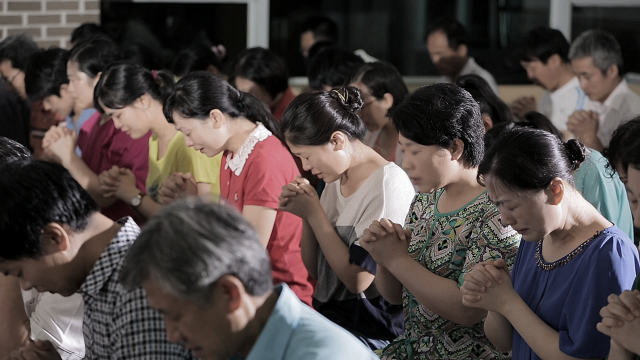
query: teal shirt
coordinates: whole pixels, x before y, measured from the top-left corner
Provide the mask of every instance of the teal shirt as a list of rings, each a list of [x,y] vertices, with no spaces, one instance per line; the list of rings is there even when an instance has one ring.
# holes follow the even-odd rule
[[[318,359],[343,360],[361,359],[365,360],[378,358],[370,349],[348,332],[324,317],[308,306],[302,303],[286,284],[276,286],[275,291],[279,297],[271,315],[246,360],[270,359],[291,360],[311,360]]]
[[[611,175],[606,166],[608,162],[601,153],[593,149],[589,149],[590,153],[574,175],[576,187],[587,201],[588,200],[599,212],[620,229],[628,235],[631,240],[634,240],[632,215],[625,188],[617,173]]]

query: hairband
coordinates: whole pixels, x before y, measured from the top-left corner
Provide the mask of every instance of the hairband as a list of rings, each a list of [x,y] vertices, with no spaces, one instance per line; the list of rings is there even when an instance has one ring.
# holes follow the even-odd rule
[[[347,104],[348,97],[348,93],[345,88],[345,93],[344,95],[339,92],[339,91],[335,89],[331,90],[331,91],[336,93],[339,97],[342,102],[342,103]]]

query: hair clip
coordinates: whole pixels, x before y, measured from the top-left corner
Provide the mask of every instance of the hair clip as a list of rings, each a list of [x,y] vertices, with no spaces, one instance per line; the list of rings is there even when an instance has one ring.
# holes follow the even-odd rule
[[[331,91],[336,93],[339,97],[343,104],[347,104],[348,97],[348,93],[345,88],[345,93],[344,95],[339,92],[339,91],[335,89],[331,90]]]

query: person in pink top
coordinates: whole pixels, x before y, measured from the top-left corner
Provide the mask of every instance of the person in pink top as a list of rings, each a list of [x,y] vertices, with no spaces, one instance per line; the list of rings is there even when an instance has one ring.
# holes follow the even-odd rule
[[[67,168],[76,180],[85,188],[101,207],[101,212],[113,220],[117,220],[125,216],[133,216],[138,223],[140,218],[130,205],[113,197],[104,197],[99,186],[98,175],[114,166],[130,169],[135,176],[138,189],[144,190],[148,169],[148,134],[142,138],[133,140],[125,133],[115,128],[112,120],[96,112],[85,122],[77,135],[63,126],[53,127],[46,133],[43,142],[46,156]],[[94,88],[102,73],[109,65],[117,60],[117,47],[109,38],[98,37],[78,44],[71,51],[67,67],[67,73],[69,80],[69,90],[79,109],[92,109],[94,102],[93,96]],[[82,153],[81,158],[75,152],[76,142]]]
[[[255,228],[263,245],[270,254],[274,284],[285,282],[303,302],[310,304],[313,289],[308,279],[308,273],[302,261],[300,246],[302,231],[302,220],[292,214],[278,210],[280,189],[300,175],[291,154],[280,140],[278,128],[272,116],[262,103],[254,96],[237,90],[227,83],[206,72],[195,72],[186,76],[177,83],[174,93],[167,98],[164,105],[165,116],[176,124],[176,128],[184,134],[187,145],[211,157],[223,151],[220,173],[220,196],[230,205],[236,208]]]

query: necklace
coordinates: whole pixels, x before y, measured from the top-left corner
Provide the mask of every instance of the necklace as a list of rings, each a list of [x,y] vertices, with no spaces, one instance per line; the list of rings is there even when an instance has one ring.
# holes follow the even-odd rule
[[[538,267],[546,271],[549,271],[567,264],[583,251],[598,235],[606,229],[598,231],[591,237],[582,243],[568,254],[563,257],[562,258],[550,263],[546,263],[543,259],[542,254],[542,247],[543,239],[538,240],[537,242],[535,255]]]

